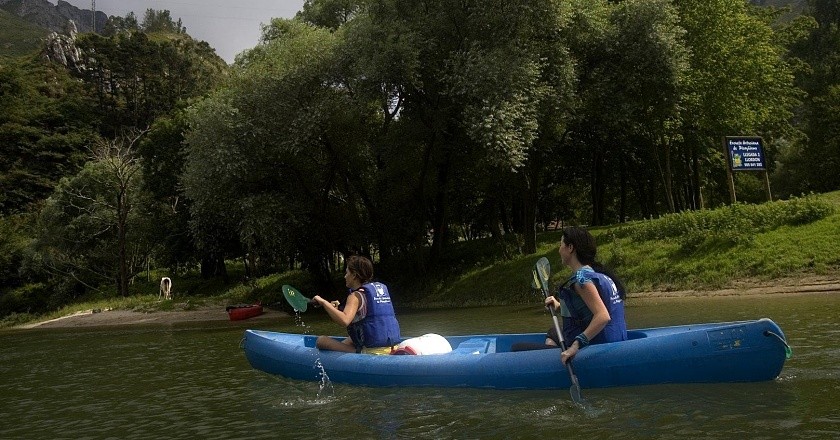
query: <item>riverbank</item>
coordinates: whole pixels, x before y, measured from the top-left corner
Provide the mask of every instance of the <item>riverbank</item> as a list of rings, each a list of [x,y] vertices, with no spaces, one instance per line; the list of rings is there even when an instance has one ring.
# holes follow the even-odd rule
[[[204,322],[219,322],[220,326],[231,322],[225,309],[226,305],[218,304],[212,304],[185,310],[145,312],[126,310],[113,310],[105,309],[87,310],[56,318],[43,321],[33,322],[13,327],[17,329],[48,328],[69,328],[115,326],[138,325],[151,325],[166,326]],[[264,308],[264,313],[259,316],[249,318],[247,322],[267,322],[290,317],[286,312]]]
[[[70,315],[43,321],[28,323],[13,328],[19,329],[44,328],[68,328],[137,325],[154,325],[167,326],[203,322],[219,322],[219,325],[227,325],[230,321],[223,304],[206,304],[195,308],[169,311],[142,312],[126,310],[89,310],[77,312]],[[690,290],[639,292],[631,295],[629,300],[654,298],[723,296],[751,296],[835,293],[840,294],[840,276],[823,276],[809,275],[801,277],[760,282],[752,281],[736,282],[729,288],[714,290]],[[290,315],[282,311],[265,308],[265,314],[248,319],[248,322],[261,323],[290,318]]]

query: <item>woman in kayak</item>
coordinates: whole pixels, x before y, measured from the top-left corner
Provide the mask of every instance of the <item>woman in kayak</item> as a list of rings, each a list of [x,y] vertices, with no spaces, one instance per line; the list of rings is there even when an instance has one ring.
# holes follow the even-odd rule
[[[564,363],[589,344],[621,341],[627,339],[627,333],[624,309],[625,288],[613,273],[595,260],[597,250],[594,238],[587,230],[577,227],[569,227],[564,230],[560,243],[559,252],[562,262],[573,271],[573,275],[559,290],[557,295],[545,298],[545,306],[561,310],[564,340],[567,341],[567,348],[560,357]],[[559,346],[556,330],[553,327],[547,335],[546,345]]]
[[[619,279],[608,269],[595,260],[597,250],[594,238],[587,230],[577,227],[569,227],[564,229],[560,243],[559,252],[563,264],[572,270],[573,274],[561,287],[556,296],[550,296],[545,299],[545,305],[559,310],[562,317],[562,330],[567,349],[560,355],[564,364],[579,351],[590,344],[627,340],[627,334],[624,307],[625,289]],[[515,351],[548,348],[554,348],[561,345],[556,330],[553,326],[546,335],[545,345],[529,343],[517,343],[511,348]]]
[[[340,342],[330,336],[319,336],[315,346],[320,349],[348,352],[361,352],[362,350],[375,352],[382,351],[388,353],[392,347],[400,342],[400,331],[387,286],[378,282],[372,282],[373,274],[373,264],[368,258],[360,256],[351,256],[347,261],[345,276],[345,285],[350,290],[343,307],[337,307],[318,295],[312,299],[323,307],[333,321],[347,328],[349,337]],[[385,348],[377,351],[376,348]]]

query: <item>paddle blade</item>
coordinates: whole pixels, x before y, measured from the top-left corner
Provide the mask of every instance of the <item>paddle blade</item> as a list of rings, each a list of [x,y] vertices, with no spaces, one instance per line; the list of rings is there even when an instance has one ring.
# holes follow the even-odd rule
[[[537,261],[535,265],[534,270],[538,276],[539,284],[545,295],[549,290],[549,282],[550,274],[551,270],[549,261],[546,257],[542,257]]]
[[[580,385],[574,384],[570,387],[570,391],[571,397],[574,403],[578,404],[582,404],[583,402],[583,398],[581,395],[581,390],[579,386]]]
[[[542,286],[540,283],[539,277],[535,268],[533,271],[532,269],[532,288],[541,292],[542,292]]]
[[[282,289],[284,296],[288,303],[292,306],[295,311],[302,312],[306,311],[310,300],[293,287],[289,285],[283,285]]]
[[[584,400],[581,394],[581,389],[578,378],[573,369],[570,362],[566,366],[570,376],[571,384],[569,391],[572,399],[576,404],[583,404]]]

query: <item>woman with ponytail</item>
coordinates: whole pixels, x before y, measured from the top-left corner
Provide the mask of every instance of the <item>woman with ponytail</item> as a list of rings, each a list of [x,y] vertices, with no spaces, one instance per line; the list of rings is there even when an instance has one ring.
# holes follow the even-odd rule
[[[627,334],[624,307],[625,290],[623,285],[614,273],[596,261],[596,244],[594,238],[587,230],[577,227],[565,228],[560,242],[559,253],[563,264],[571,269],[573,274],[560,288],[556,295],[545,298],[545,305],[559,310],[563,320],[562,331],[568,348],[560,355],[564,364],[580,350],[591,344],[614,342],[627,339]],[[531,344],[522,344],[513,349],[553,348],[560,345],[556,331],[552,326],[547,335],[545,345],[536,347]]]
[[[556,295],[545,299],[546,306],[560,309],[563,322],[564,341],[572,341],[560,357],[564,363],[589,344],[621,341],[627,339],[627,335],[623,301],[625,297],[624,287],[614,274],[596,261],[597,250],[594,238],[587,230],[577,227],[565,228],[560,242],[559,253],[563,264],[570,268],[574,274],[561,287]],[[549,331],[549,336],[545,342],[549,345],[559,345],[559,339]]]

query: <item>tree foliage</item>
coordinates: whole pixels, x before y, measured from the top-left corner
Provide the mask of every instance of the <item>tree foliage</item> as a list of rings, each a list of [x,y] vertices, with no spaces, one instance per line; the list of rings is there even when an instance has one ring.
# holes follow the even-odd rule
[[[150,8],[145,11],[143,22],[140,27],[144,31],[148,33],[162,32],[167,33],[182,34],[186,34],[186,28],[182,25],[182,21],[180,18],[176,21],[172,19],[171,15],[169,10],[157,10]]]
[[[773,140],[787,133],[795,95],[790,86],[791,76],[768,21],[735,0],[720,0],[701,5],[651,1],[509,2],[405,1],[308,1],[296,20],[276,20],[264,29],[262,44],[238,58],[235,79],[192,112],[187,172],[182,180],[188,198],[194,202],[193,230],[209,248],[221,253],[276,252],[269,243],[291,250],[313,266],[326,266],[335,253],[374,249],[383,259],[429,246],[428,265],[433,266],[457,238],[512,235],[525,252],[532,252],[538,208],[585,217],[586,208],[558,210],[547,202],[586,203],[593,224],[704,206],[704,192],[711,203],[721,203],[721,133],[760,133]],[[300,225],[320,225],[316,236]],[[276,181],[278,175],[288,179],[281,189]],[[261,217],[273,211],[284,220]],[[584,191],[562,191],[571,184]]]
[[[84,34],[78,38],[77,45],[81,51],[84,67],[81,76],[99,102],[97,107],[103,121],[102,131],[104,136],[115,137],[122,129],[133,127],[147,129],[157,117],[167,115],[182,101],[202,95],[212,88],[224,75],[226,65],[205,42],[197,42],[188,36],[176,36],[151,34],[141,31],[128,31],[109,36]]]
[[[813,25],[806,28],[809,23],[796,27],[798,38],[791,38],[789,42],[791,61],[800,67],[797,72],[796,83],[807,93],[798,116],[804,122],[801,127],[806,137],[804,143],[786,144],[784,167],[775,179],[787,194],[797,194],[813,191],[828,191],[838,188],[840,181],[840,146],[837,140],[840,129],[838,118],[840,101],[840,67],[840,3],[836,0],[815,0],[810,2]]]
[[[95,135],[94,126],[96,119],[90,109],[92,102],[82,87],[61,69],[29,60],[22,60],[0,64],[0,189],[0,215],[25,212],[36,208],[38,203],[49,195],[60,178],[78,171],[85,161],[84,147],[88,139]]]

